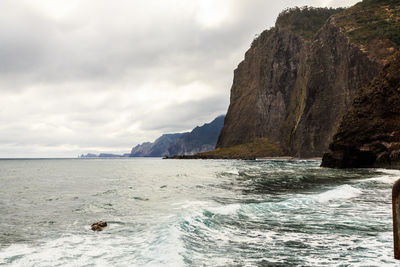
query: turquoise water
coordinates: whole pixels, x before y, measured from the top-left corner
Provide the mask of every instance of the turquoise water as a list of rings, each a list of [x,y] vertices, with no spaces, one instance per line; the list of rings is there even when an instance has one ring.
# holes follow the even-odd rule
[[[397,266],[392,256],[391,188],[394,181],[400,177],[400,172],[380,169],[359,170],[336,170],[319,168],[320,161],[271,161],[175,160],[129,158],[123,159],[96,159],[0,160],[0,266],[11,266],[297,266]],[[90,231],[90,223],[105,219],[109,225],[103,232]]]

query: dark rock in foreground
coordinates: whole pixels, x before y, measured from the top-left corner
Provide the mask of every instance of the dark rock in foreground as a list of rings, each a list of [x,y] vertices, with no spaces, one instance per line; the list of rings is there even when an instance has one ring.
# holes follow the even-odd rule
[[[386,65],[381,73],[366,87],[361,90],[360,95],[356,97],[350,110],[343,118],[330,146],[330,152],[324,155],[321,166],[326,167],[347,168],[370,167],[381,167],[400,168],[400,53],[397,53],[392,59],[390,63]]]
[[[101,221],[94,223],[91,225],[91,230],[96,231],[101,231],[107,226],[107,222]]]

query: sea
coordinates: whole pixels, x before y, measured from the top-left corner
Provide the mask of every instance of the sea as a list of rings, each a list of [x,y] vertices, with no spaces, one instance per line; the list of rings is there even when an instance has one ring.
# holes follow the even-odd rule
[[[393,257],[391,201],[391,187],[400,176],[400,171],[383,169],[333,169],[321,168],[319,160],[165,160],[157,158],[120,158],[116,159],[18,159],[0,160],[0,266],[399,266]],[[102,232],[91,231],[91,224],[101,220],[107,221],[108,225]]]

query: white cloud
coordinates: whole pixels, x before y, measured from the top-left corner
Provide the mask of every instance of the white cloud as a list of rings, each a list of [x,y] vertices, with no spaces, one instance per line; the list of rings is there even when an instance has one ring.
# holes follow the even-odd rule
[[[296,1],[232,0],[173,0],[169,1],[151,0],[68,0],[2,0],[0,7],[0,157],[30,157],[75,156],[81,153],[101,151],[108,152],[128,152],[130,148],[140,142],[153,140],[163,133],[188,130],[226,112],[233,72],[256,34],[273,25],[279,12],[289,6],[352,5],[355,1],[334,1],[300,0]]]

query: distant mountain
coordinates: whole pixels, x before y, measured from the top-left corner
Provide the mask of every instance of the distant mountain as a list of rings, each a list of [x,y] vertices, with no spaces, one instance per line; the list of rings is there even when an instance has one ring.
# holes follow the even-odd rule
[[[130,157],[156,157],[173,156],[178,154],[185,155],[191,155],[196,153],[209,151],[215,149],[215,147],[218,137],[223,125],[225,116],[219,116],[211,122],[195,128],[190,132],[170,134],[164,134],[153,142],[146,142],[134,147],[131,152]]]
[[[130,157],[159,157],[168,156],[168,149],[171,145],[175,143],[178,138],[183,134],[181,133],[175,133],[173,134],[163,134],[160,138],[156,139],[154,143],[148,142],[135,146],[137,147],[132,148],[131,152]]]
[[[185,133],[182,134],[177,141],[168,148],[168,155],[172,156],[177,155],[192,155],[200,152],[204,152],[214,150],[220,132],[223,126],[225,116],[222,115],[213,120],[212,122],[204,124],[203,126],[194,128],[191,132]]]

